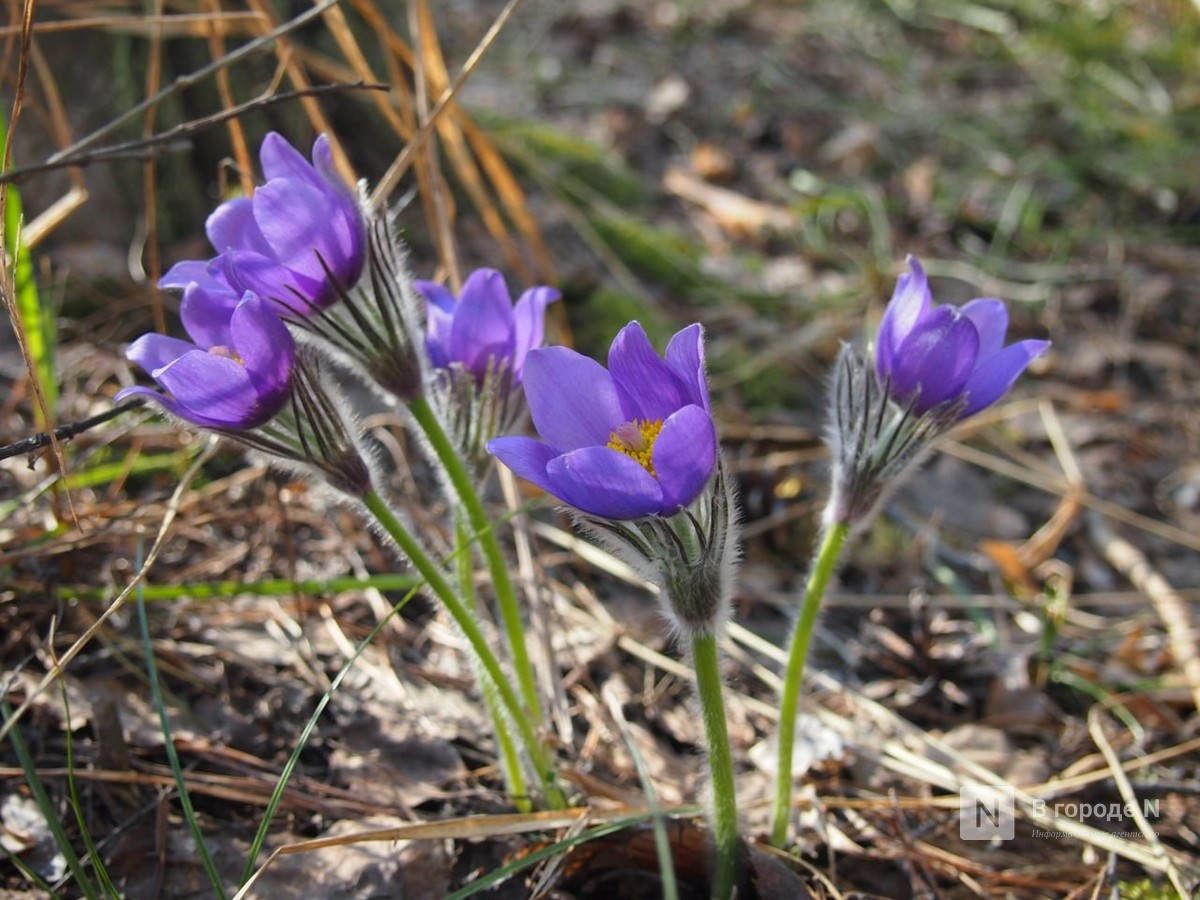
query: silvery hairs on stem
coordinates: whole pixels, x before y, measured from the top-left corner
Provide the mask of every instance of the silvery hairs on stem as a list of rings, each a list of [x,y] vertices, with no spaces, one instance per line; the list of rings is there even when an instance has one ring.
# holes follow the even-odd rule
[[[299,296],[292,302],[281,301],[292,313],[287,319],[302,340],[318,345],[361,376],[366,383],[386,397],[403,402],[421,393],[425,383],[424,324],[423,302],[417,294],[406,264],[407,252],[396,233],[393,211],[383,208],[363,212],[366,228],[366,267],[356,284],[348,287],[330,279],[337,287],[338,301],[324,308],[312,308]],[[360,203],[365,204],[365,185],[360,186]]]
[[[427,384],[429,396],[460,456],[479,469],[491,463],[485,444],[495,436],[516,429],[526,409],[519,390],[514,390],[509,358],[491,356],[482,379],[463,364],[456,362],[432,370]]]
[[[267,456],[267,461],[326,485],[342,498],[360,499],[373,489],[373,481],[379,465],[374,453],[363,443],[362,430],[352,406],[329,376],[327,362],[316,348],[302,345],[297,349],[288,402],[274,418],[257,429],[219,432]]]
[[[730,616],[732,596],[740,557],[740,509],[732,480],[726,476],[724,460],[719,457],[714,477],[690,505],[669,516],[648,516],[627,520],[608,519],[569,509],[575,524],[657,588],[661,610],[677,635],[689,641],[697,635],[719,633]]]
[[[860,528],[866,525],[883,499],[927,453],[935,440],[959,420],[965,402],[960,396],[920,413],[916,412],[919,394],[900,404],[892,399],[887,384],[879,384],[873,365],[859,350],[848,344],[843,344],[834,367],[825,437],[832,459],[831,494],[823,515],[823,525],[827,530],[838,523]]]

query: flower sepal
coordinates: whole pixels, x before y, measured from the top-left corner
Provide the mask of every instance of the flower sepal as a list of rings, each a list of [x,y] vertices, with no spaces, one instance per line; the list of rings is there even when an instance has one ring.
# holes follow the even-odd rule
[[[677,633],[689,640],[698,635],[718,633],[728,618],[737,565],[740,557],[738,507],[732,481],[726,476],[723,461],[719,460],[714,476],[694,501],[671,516],[650,515],[634,519],[615,520],[570,510],[577,525],[656,588],[663,613]]]

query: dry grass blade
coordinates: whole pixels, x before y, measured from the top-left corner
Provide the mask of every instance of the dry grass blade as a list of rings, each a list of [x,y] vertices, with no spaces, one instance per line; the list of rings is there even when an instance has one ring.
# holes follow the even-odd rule
[[[1112,777],[1125,804],[1151,850],[1161,862],[1162,868],[1181,897],[1189,896],[1189,889],[1185,886],[1178,868],[1167,853],[1158,836],[1145,817],[1131,784],[1111,743],[1105,735],[1103,718],[1112,706],[1120,702],[1122,698],[1114,698],[1104,703],[1095,705],[1088,713],[1088,726],[1089,732],[1108,764],[1108,774]]]
[[[1139,549],[1114,533],[1101,516],[1093,511],[1087,515],[1088,530],[1094,543],[1111,565],[1131,582],[1145,597],[1149,598],[1166,630],[1172,658],[1182,674],[1191,693],[1196,709],[1200,711],[1200,652],[1198,652],[1197,629],[1192,623],[1188,605],[1167,580],[1151,564]]]

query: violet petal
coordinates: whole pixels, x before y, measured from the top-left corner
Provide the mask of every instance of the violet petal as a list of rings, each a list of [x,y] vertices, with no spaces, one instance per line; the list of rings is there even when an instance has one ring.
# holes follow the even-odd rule
[[[540,441],[522,436],[512,436],[492,439],[487,444],[488,451],[518,476],[548,492],[554,493],[547,470],[548,463],[558,455],[557,451]]]
[[[609,353],[608,362],[612,380],[615,385],[625,419],[664,420],[684,404],[685,392],[671,368],[655,351],[641,325],[635,321],[622,328],[613,341]]]
[[[272,251],[255,217],[254,201],[246,197],[239,197],[224,202],[208,217],[205,228],[210,242],[218,254],[233,250],[248,250],[269,255]]]
[[[640,464],[624,454],[605,446],[591,446],[552,459],[547,466],[547,473],[552,486],[551,491],[562,500],[586,513],[603,518],[628,519],[663,512],[662,486]]]
[[[544,340],[546,306],[561,299],[560,292],[550,287],[540,286],[525,291],[518,300],[513,309],[513,318],[514,330],[512,370],[515,381],[519,383],[524,360],[529,350],[541,346]]]
[[[276,412],[287,395],[291,376],[295,363],[295,346],[291,333],[267,303],[255,295],[247,295],[233,313],[230,325],[233,349],[243,363],[252,382],[267,406],[274,406]]]
[[[978,358],[981,363],[1002,349],[1009,324],[1009,314],[1004,304],[1000,299],[980,298],[969,302],[962,307],[962,313],[975,324],[979,337],[979,351]]]
[[[711,412],[711,408],[704,361],[704,334],[702,326],[697,323],[686,327],[675,334],[669,342],[665,352],[665,360],[680,381],[684,388],[687,402],[701,407],[706,411]]]
[[[625,422],[611,376],[599,363],[568,348],[557,346],[531,350],[526,358],[523,377],[526,396],[535,428],[544,440],[561,453],[587,446],[607,444],[612,430]]]
[[[1033,359],[1041,355],[1050,345],[1049,341],[1032,339],[1017,342],[986,359],[972,372],[964,388],[968,402],[961,416],[970,415],[992,404],[1007,392]]]
[[[924,270],[920,263],[910,255],[906,261],[910,271],[900,276],[891,299],[888,304],[881,322],[877,339],[877,373],[880,381],[884,382],[895,367],[897,350],[904,339],[929,312],[932,300]]]
[[[463,285],[449,335],[448,352],[451,359],[463,362],[478,377],[486,371],[489,356],[507,359],[512,353],[513,331],[513,304],[503,277],[497,270],[481,269],[472,273]]]
[[[690,405],[682,408],[667,419],[654,444],[652,456],[654,469],[663,492],[664,512],[669,513],[692,502],[701,493],[715,469],[717,458],[717,438],[714,424],[708,412],[696,405]]]
[[[899,344],[891,370],[891,390],[894,396],[907,399],[919,394],[916,410],[923,413],[960,393],[972,371],[978,356],[979,338],[974,324],[955,307],[943,306],[935,309]]]
[[[155,333],[148,333],[142,335],[129,345],[125,352],[126,358],[138,365],[152,377],[156,377],[158,372],[184,354],[199,349],[194,343]]]
[[[248,428],[263,424],[275,410],[265,414],[259,404],[259,395],[244,367],[232,358],[195,350],[180,357],[157,374],[156,380],[174,399],[179,415],[197,424],[213,427]]]

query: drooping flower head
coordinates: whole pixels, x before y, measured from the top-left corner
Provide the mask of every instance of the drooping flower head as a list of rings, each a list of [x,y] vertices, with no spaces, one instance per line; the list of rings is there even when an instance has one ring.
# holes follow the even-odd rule
[[[145,395],[179,417],[196,425],[222,430],[243,431],[260,426],[277,414],[287,401],[296,352],[291,334],[267,302],[249,291],[239,298],[226,289],[211,289],[194,282],[185,291],[181,315],[192,342],[153,333],[143,335],[127,348],[127,357],[149,373],[162,391],[140,386],[126,388],[117,395],[117,400],[134,395]]]
[[[260,147],[260,160],[266,182],[249,196],[223,202],[206,221],[206,232],[218,256],[209,262],[187,261],[177,264],[160,281],[160,287],[185,287],[193,281],[203,284],[216,280],[231,286],[237,294],[249,290],[273,302],[279,311],[303,316],[332,305],[359,280],[365,266],[367,238],[363,216],[355,195],[335,171],[328,138],[322,134],[313,145],[311,164],[278,133],[269,133]]]
[[[561,297],[558,291],[542,285],[525,291],[514,305],[502,273],[492,269],[481,269],[472,273],[463,284],[460,296],[456,300],[450,290],[434,282],[417,280],[414,284],[427,303],[427,350],[433,367],[443,369],[460,363],[481,383],[491,370],[504,366],[513,385],[520,384],[526,356],[530,350],[541,346],[544,336],[545,307]]]
[[[514,472],[587,515],[623,521],[648,516],[671,516],[694,501],[703,491],[717,467],[718,450],[705,373],[702,328],[696,324],[677,332],[660,358],[639,323],[633,321],[617,334],[610,348],[607,367],[564,346],[529,350],[524,362],[523,379],[534,425],[542,440],[510,436],[489,441],[487,449]]]
[[[986,298],[975,299],[960,307],[949,305],[934,306],[924,270],[911,255],[907,261],[911,271],[901,276],[881,322],[875,359],[877,377],[892,397],[921,415],[945,403],[961,402],[958,418],[965,418],[994,403],[1008,391],[1030,362],[1048,349],[1048,340],[1024,340],[1004,347],[1009,317],[1002,300]]]

